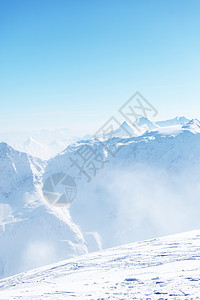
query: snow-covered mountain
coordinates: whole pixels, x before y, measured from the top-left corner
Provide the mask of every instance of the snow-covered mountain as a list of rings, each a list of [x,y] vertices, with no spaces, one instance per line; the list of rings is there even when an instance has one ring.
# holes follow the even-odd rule
[[[48,130],[44,129],[40,130],[32,130],[22,131],[0,132],[0,141],[3,141],[10,144],[14,144],[20,142],[24,142],[30,138],[31,137],[39,142],[46,144],[48,144],[55,140],[63,140],[67,138],[71,138],[73,136],[69,129],[65,128],[60,128],[62,129]]]
[[[69,145],[74,142],[75,142],[81,139],[77,137],[67,138],[63,140],[61,140],[57,139],[50,142],[51,143],[46,143],[40,142],[32,137],[29,137],[27,140],[19,142],[12,144],[13,148],[19,151],[24,152],[31,155],[39,158],[45,160],[47,160],[53,157],[63,150]]]
[[[114,138],[103,142],[97,139],[85,141],[80,141],[70,146],[60,154],[49,161],[45,175],[61,171],[75,177],[78,188],[77,196],[70,209],[73,220],[85,231],[94,231],[99,233],[105,248],[137,240],[141,238],[147,238],[197,228],[200,224],[198,216],[199,200],[199,189],[200,176],[199,172],[200,162],[200,134],[184,127],[171,129],[165,133],[163,129],[148,131],[141,136],[129,138]],[[92,169],[92,158],[90,167],[85,164],[85,169],[81,169],[84,163],[80,153],[84,148],[89,149],[94,153],[98,154],[105,163],[94,162],[99,170],[95,173]],[[80,166],[73,165],[72,161],[77,161]],[[172,222],[167,222],[170,214]],[[88,177],[83,171],[88,172]]]
[[[17,150],[26,153],[44,160],[48,160],[60,152],[64,150],[67,146],[76,141],[80,140],[80,138],[76,136],[72,136],[68,129],[58,129],[53,131],[45,130],[38,131],[16,132],[12,132],[4,133],[0,132],[0,142],[5,142]]]
[[[70,145],[62,152],[48,161],[44,161],[15,150],[4,143],[0,143],[0,163],[2,172],[0,174],[0,245],[0,276],[2,277],[63,259],[103,248],[113,247],[143,239],[189,230],[200,227],[199,215],[200,173],[200,137],[198,120],[192,120],[184,124],[173,125],[145,130],[143,134],[131,137],[114,137],[107,140],[96,138],[78,141]],[[75,180],[77,187],[77,194],[71,206],[59,207],[51,205],[45,200],[42,191],[43,182],[50,176],[60,172],[69,175]]]
[[[43,143],[40,142],[31,137],[24,142],[19,142],[14,144],[13,147],[17,150],[23,152],[24,152],[33,156],[43,159],[43,160],[48,159],[55,155],[55,153],[47,144]]]
[[[171,119],[163,121],[153,122],[148,119],[144,117],[141,117],[136,120],[133,124],[129,124],[125,121],[117,128],[116,129],[109,132],[110,133],[105,136],[105,138],[120,137],[130,137],[139,136],[143,135],[146,131],[151,131],[170,132],[174,132],[178,130],[180,131],[190,120],[184,117],[178,117],[178,116],[173,119]],[[101,138],[103,134],[95,136]],[[90,139],[93,137],[89,138]]]
[[[72,298],[79,299],[199,299],[200,262],[199,258],[200,254],[200,230],[143,241],[114,248],[68,260],[62,261],[55,264],[10,277],[0,281],[0,298],[5,300],[24,299],[68,299]]]
[[[199,120],[195,119],[193,119],[187,123],[182,127],[184,130],[188,130],[195,134],[198,133],[200,133],[200,124]]]
[[[42,175],[46,166],[45,162],[24,153],[19,152],[4,143],[0,143],[0,167],[1,171],[0,182],[0,269],[0,277],[4,277],[9,275],[14,274],[49,263],[55,262],[61,259],[74,256],[85,253],[88,251],[84,238],[79,228],[72,221],[68,208],[58,208],[52,207],[45,201],[41,192]]]
[[[64,128],[65,129],[58,129],[53,131],[45,130],[38,131],[16,132],[0,133],[0,141],[7,143],[15,149],[19,151],[24,152],[33,156],[38,157],[44,160],[47,160],[53,157],[62,151],[71,144],[83,139],[83,140],[94,139],[94,135],[88,134],[82,137],[73,136],[69,130]],[[143,134],[147,131],[157,130],[165,132],[170,131],[181,130],[184,125],[190,120],[184,117],[176,117],[170,120],[155,122],[153,122],[144,117],[140,117],[133,124],[129,124],[125,121],[119,126],[114,126],[116,127],[103,138],[108,139],[114,137],[128,137],[139,136]],[[95,137],[101,138],[104,136],[101,134],[99,134]]]
[[[140,128],[140,127],[144,128],[143,127],[147,130],[152,130],[159,127],[158,126],[156,123],[155,123],[151,121],[144,117],[140,117],[142,118],[138,118],[134,123],[135,126]]]
[[[175,118],[167,120],[161,121],[156,122],[157,125],[161,127],[171,126],[176,125],[183,125],[190,121],[190,120],[186,118],[183,115],[182,117],[176,116]]]

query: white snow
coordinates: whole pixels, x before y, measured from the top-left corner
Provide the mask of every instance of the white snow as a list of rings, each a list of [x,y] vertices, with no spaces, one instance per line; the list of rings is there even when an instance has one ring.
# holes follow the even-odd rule
[[[200,230],[180,234],[138,242],[82,256],[38,269],[0,280],[0,299],[8,300],[17,299],[123,299],[199,299],[200,273]]]
[[[0,143],[0,167],[2,171],[0,178],[0,240],[0,278],[14,274],[50,263],[58,261],[65,258],[72,257],[88,252],[86,244],[82,234],[78,226],[74,224],[71,218],[68,207],[60,208],[51,207],[44,199],[41,192],[42,176],[47,163],[23,153],[17,151],[13,149],[5,143]]]
[[[13,149],[5,143],[0,143],[0,165],[1,169],[0,184],[0,272],[1,278],[50,263],[69,258],[92,251],[120,245],[144,239],[200,228],[199,210],[200,180],[200,143],[199,120],[194,120],[181,124],[184,120],[176,119],[166,127],[157,127],[152,130],[144,130],[145,134],[135,137],[113,137],[103,145],[99,139],[80,140],[72,144],[59,154],[48,161],[44,161]],[[63,172],[71,176],[75,179],[78,189],[77,196],[71,206],[62,208],[51,206],[46,202],[42,194],[42,184],[45,179],[56,172]],[[78,150],[84,145],[89,146],[103,156],[107,163],[95,176],[91,173],[91,182],[87,183],[86,177],[80,175],[80,170],[72,167],[69,158],[77,158]],[[111,152],[113,148],[120,149],[115,156]],[[142,121],[148,124],[148,120]],[[124,127],[130,126],[124,123]]]
[[[139,119],[135,121],[134,125],[136,126],[143,127],[147,130],[152,130],[159,127],[157,124],[151,121],[144,117],[140,117],[142,118],[137,118]]]
[[[176,116],[175,118],[167,120],[161,121],[156,122],[157,125],[161,127],[164,127],[176,125],[183,125],[190,121],[190,120],[184,117],[185,116],[178,117],[180,116]]]
[[[53,131],[45,130],[17,132],[0,132],[0,142],[5,142],[17,150],[45,160],[49,159],[65,149],[69,145],[74,142],[80,139],[79,137],[73,136],[68,129],[58,129]]]
[[[81,140],[82,139],[86,140],[90,140],[94,138],[94,136],[90,134],[86,135],[82,138],[75,136],[73,136],[69,130],[64,128],[50,131],[48,130],[20,132],[0,132],[0,142],[5,142],[17,150],[45,160],[47,160],[53,157],[62,151],[71,144]],[[193,125],[189,123],[194,121],[192,119],[191,121],[184,117],[176,117],[173,119],[163,121],[153,122],[144,117],[140,117],[133,124],[129,124],[125,121],[119,126],[115,123],[115,128],[108,134],[107,139],[113,137],[130,137],[139,136],[143,135],[146,131],[157,131],[162,134],[177,134],[184,130],[185,126],[193,132],[200,132],[198,125]],[[98,135],[98,137],[102,137],[102,135]]]
[[[75,201],[71,203],[70,211],[72,218],[80,227],[83,232],[98,232],[102,240],[103,248],[111,247],[143,239],[189,230],[200,227],[200,221],[198,214],[200,207],[199,197],[200,191],[200,176],[199,172],[200,164],[200,134],[195,134],[189,130],[181,130],[176,134],[166,134],[155,131],[147,132],[142,136],[130,138],[114,138],[109,140],[104,148],[98,140],[81,141],[68,147],[65,151],[49,161],[46,171],[46,175],[60,171],[70,173],[76,180],[78,191]],[[88,145],[105,157],[108,161],[95,177],[91,171],[91,182],[87,184],[87,178],[81,175],[77,167],[70,168],[71,162],[68,157],[79,159],[77,152],[84,145]],[[114,157],[109,151],[113,144],[117,147],[122,147]],[[167,219],[170,214],[170,223]]]

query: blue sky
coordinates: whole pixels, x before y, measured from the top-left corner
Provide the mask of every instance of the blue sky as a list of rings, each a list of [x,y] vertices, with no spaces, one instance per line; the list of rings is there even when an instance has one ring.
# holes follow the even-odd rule
[[[0,131],[30,129],[66,127],[72,129],[83,129],[94,133],[111,115],[117,115],[117,110],[134,92],[139,91],[158,109],[157,119],[163,119],[180,115],[185,115],[189,117],[199,117],[200,105],[200,22],[199,14],[200,8],[200,1],[196,0],[140,0],[110,1],[46,0],[12,1],[0,0],[0,99],[1,103],[0,118]]]

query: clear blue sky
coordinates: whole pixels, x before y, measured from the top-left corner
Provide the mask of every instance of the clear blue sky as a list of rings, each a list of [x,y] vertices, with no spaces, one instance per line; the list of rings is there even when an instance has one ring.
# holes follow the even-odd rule
[[[19,129],[65,127],[73,129],[82,128],[93,132],[112,115],[117,113],[118,108],[138,89],[159,111],[157,119],[162,119],[179,115],[199,118],[200,103],[200,0],[194,0],[99,0],[28,0],[0,0],[0,131]]]

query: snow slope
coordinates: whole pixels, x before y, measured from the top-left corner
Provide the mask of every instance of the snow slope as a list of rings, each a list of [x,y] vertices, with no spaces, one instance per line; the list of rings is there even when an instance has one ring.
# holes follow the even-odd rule
[[[141,299],[199,299],[200,271],[200,230],[180,234],[147,240],[126,245],[83,256],[73,259],[62,261],[56,264],[13,276],[0,281],[0,299],[33,299]]]

